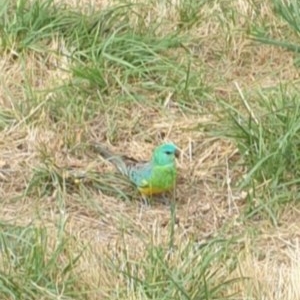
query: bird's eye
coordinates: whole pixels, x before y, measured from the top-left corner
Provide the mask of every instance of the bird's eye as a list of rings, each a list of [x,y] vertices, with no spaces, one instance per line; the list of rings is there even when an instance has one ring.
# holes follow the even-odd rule
[[[165,152],[167,155],[171,155],[173,153],[171,151],[167,151]]]

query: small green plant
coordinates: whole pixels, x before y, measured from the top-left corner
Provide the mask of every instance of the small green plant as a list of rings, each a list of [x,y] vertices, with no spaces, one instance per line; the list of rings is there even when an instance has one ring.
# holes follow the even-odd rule
[[[145,241],[146,252],[141,260],[135,261],[128,259],[129,255],[124,248],[123,255],[116,261],[111,262],[112,268],[119,273],[128,289],[120,290],[117,296],[121,299],[126,299],[127,295],[133,293],[144,299],[184,299],[188,300],[197,299],[219,299],[223,297],[227,299],[235,299],[236,295],[229,294],[229,292],[234,284],[243,280],[242,278],[234,278],[230,277],[231,273],[235,268],[236,264],[234,252],[234,240],[213,240],[201,246],[191,241],[186,244],[175,244],[172,242],[167,245],[154,245]],[[170,239],[172,239],[172,230],[170,227]],[[175,225],[170,222],[171,227]]]
[[[3,299],[36,299],[40,298],[49,299],[53,299],[60,296],[63,291],[65,297],[81,299],[81,297],[73,293],[76,280],[73,274],[73,270],[81,254],[69,253],[70,242],[63,232],[64,224],[62,221],[62,226],[57,232],[57,239],[54,244],[49,241],[47,228],[32,226],[23,227],[1,223],[0,244],[1,261],[0,266],[0,293]]]
[[[235,108],[235,107],[224,103],[232,124],[226,135],[235,141],[242,156],[247,172],[240,180],[241,188],[248,187],[252,191],[252,195],[249,208],[251,212],[260,210],[266,211],[276,224],[276,217],[280,203],[285,203],[297,198],[297,189],[294,188],[299,184],[300,164],[299,139],[300,139],[300,106],[297,95],[299,90],[288,91],[282,87],[276,92],[261,92],[255,102],[251,102],[241,94],[241,96],[244,107]],[[257,209],[257,200],[259,204]]]
[[[291,32],[295,31],[298,35],[300,31],[300,6],[298,0],[284,1],[276,0],[272,0],[273,8],[276,14],[280,19],[285,21],[291,29],[292,31],[286,30],[287,34],[283,33],[281,39],[276,38],[271,36],[269,30],[270,25],[264,28],[258,27],[255,24],[250,34],[253,38],[255,40],[264,44],[268,44],[281,47],[293,52],[298,53],[300,52],[300,43],[291,42],[295,39],[291,36]]]

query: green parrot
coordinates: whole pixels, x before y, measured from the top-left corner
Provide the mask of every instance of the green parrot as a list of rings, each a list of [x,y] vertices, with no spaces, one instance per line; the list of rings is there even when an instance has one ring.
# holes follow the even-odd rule
[[[128,177],[130,181],[134,184],[143,196],[150,196],[163,193],[171,190],[174,188],[176,181],[176,174],[177,176],[175,157],[178,157],[179,153],[178,147],[172,143],[167,143],[159,146],[154,149],[151,159],[148,161],[138,161],[132,158],[120,155],[117,155],[111,152],[101,145],[98,144],[94,145],[95,149],[107,160],[111,162],[122,174]]]

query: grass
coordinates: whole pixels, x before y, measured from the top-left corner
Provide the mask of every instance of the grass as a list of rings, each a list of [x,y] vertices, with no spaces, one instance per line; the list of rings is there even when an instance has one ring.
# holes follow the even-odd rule
[[[0,136],[0,197],[1,201],[0,266],[0,293],[3,299],[285,299],[298,299],[299,254],[297,233],[299,229],[299,125],[298,82],[299,6],[297,0],[286,2],[271,0],[260,3],[251,0],[233,1],[123,1],[105,2],[81,1],[21,0],[4,1],[0,9]],[[148,159],[155,145],[171,140],[183,151],[178,163],[178,184],[169,206],[153,199],[149,207],[144,206],[137,191],[89,146],[94,142],[103,143],[114,151],[143,160]]]

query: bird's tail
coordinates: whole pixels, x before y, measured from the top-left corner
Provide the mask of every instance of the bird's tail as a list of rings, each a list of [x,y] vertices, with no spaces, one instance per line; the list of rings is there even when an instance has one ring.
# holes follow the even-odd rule
[[[92,148],[93,148],[95,152],[99,153],[102,157],[113,164],[118,170],[120,172],[124,175],[128,175],[128,169],[124,160],[121,155],[118,155],[110,151],[104,146],[100,144],[96,143],[98,144],[92,144]]]

